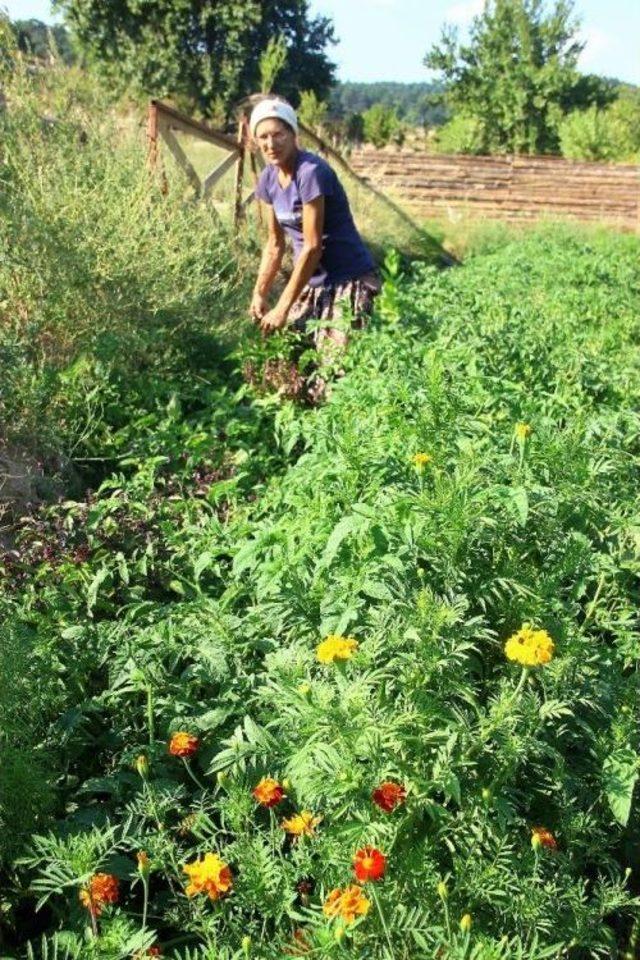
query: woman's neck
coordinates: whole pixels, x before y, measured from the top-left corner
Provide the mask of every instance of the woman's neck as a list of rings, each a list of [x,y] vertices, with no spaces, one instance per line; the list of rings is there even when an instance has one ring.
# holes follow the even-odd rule
[[[281,173],[287,177],[292,176],[295,170],[295,166],[298,152],[298,148],[295,148],[291,156],[279,163],[278,167]]]

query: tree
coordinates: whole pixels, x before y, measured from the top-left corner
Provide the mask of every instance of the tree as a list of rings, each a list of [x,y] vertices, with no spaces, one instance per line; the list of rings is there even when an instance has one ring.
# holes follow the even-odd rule
[[[319,100],[313,91],[301,91],[300,102],[298,109],[298,116],[301,122],[308,128],[320,136],[322,135],[324,126],[326,122],[328,113],[328,104],[324,101]]]
[[[543,0],[486,0],[483,13],[473,19],[468,44],[459,44],[456,28],[445,27],[439,44],[431,48],[424,60],[425,65],[441,72],[446,85],[445,101],[451,109],[477,119],[482,127],[483,150],[489,152],[534,153],[557,151],[558,147],[558,127],[563,114],[570,109],[605,104],[611,95],[605,84],[581,76],[577,69],[578,58],[584,46],[577,38],[578,22],[574,18],[571,0],[557,0],[550,12],[545,13]]]
[[[392,141],[400,144],[404,138],[404,132],[402,124],[395,110],[380,103],[376,103],[363,113],[364,136],[366,140],[372,143],[377,147],[382,147]]]
[[[18,47],[23,53],[46,60],[51,56],[60,56],[67,65],[73,61],[73,53],[70,42],[68,32],[63,25],[58,24],[50,26],[37,19],[15,20],[11,25],[16,36]]]
[[[335,67],[328,59],[326,47],[335,41],[332,23],[326,16],[310,16],[309,0],[156,0],[152,3],[127,0],[57,0],[78,44],[87,57],[116,81],[153,96],[175,95],[193,103],[206,115],[210,115],[217,101],[222,103],[227,117],[236,101],[261,88],[260,58],[273,37],[285,37],[287,58],[278,77],[278,92],[296,103],[300,89],[314,90],[322,99],[333,84]]]

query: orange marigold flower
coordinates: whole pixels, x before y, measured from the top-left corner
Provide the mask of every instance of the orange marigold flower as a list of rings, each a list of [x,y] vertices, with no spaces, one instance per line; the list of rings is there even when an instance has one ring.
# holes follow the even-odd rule
[[[148,876],[150,869],[150,859],[148,855],[145,851],[140,851],[136,854],[137,860],[139,873],[143,876]]]
[[[346,637],[339,635],[329,635],[326,639],[319,644],[316,651],[317,660],[324,664],[350,659],[358,647],[358,641],[351,637]]]
[[[538,849],[542,847],[554,850],[557,849],[557,842],[554,836],[547,828],[540,826],[532,828],[531,833],[531,844],[534,849]]]
[[[206,893],[212,901],[217,900],[231,889],[233,881],[231,871],[228,865],[221,860],[216,854],[207,853],[202,860],[200,858],[183,866],[183,870],[188,876],[190,881],[186,888],[186,895],[190,897],[202,893]]]
[[[266,777],[261,779],[252,792],[253,797],[262,805],[270,808],[275,806],[281,802],[285,796],[283,785],[273,778]]]
[[[119,881],[114,875],[106,873],[96,873],[91,877],[87,886],[80,891],[79,898],[82,904],[96,917],[100,916],[104,905],[117,902],[119,895]]]
[[[191,733],[180,731],[173,734],[169,743],[169,751],[173,756],[182,757],[189,757],[196,753],[200,744],[199,738]]]
[[[360,916],[366,915],[371,907],[371,902],[364,895],[362,888],[355,884],[351,884],[344,889],[336,888],[330,892],[323,906],[323,911],[326,916],[332,919],[338,917],[348,924],[352,923]]]
[[[403,785],[397,783],[392,781],[383,781],[372,793],[372,800],[379,808],[388,813],[391,812],[406,799],[406,791]]]
[[[315,816],[309,811],[302,811],[302,812],[282,821],[281,827],[287,832],[295,836],[312,835],[316,826],[320,823],[321,818]]]
[[[360,882],[375,881],[380,880],[384,875],[386,868],[386,857],[375,847],[366,846],[356,852],[353,861],[353,867],[356,877]]]

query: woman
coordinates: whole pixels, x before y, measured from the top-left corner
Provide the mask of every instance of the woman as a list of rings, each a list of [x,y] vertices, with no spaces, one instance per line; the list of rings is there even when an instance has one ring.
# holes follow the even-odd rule
[[[256,196],[267,205],[268,233],[249,311],[266,335],[290,324],[302,332],[310,320],[327,321],[315,334],[315,344],[325,356],[328,347],[344,348],[347,341],[346,332],[333,326],[346,314],[361,326],[381,286],[373,260],[354,224],[346,194],[333,169],[323,158],[299,148],[297,143],[298,121],[292,106],[280,98],[269,97],[259,102],[251,114],[250,129],[261,150],[267,164],[256,185]],[[269,310],[267,298],[281,265],[287,235],[293,243],[294,269],[275,306]]]

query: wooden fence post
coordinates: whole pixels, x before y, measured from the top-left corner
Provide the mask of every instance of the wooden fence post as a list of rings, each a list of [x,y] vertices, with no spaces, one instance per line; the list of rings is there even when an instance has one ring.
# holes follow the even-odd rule
[[[147,136],[148,138],[148,164],[150,169],[154,171],[157,165],[158,151],[158,110],[155,102],[151,101],[149,105],[148,114]]]
[[[247,117],[243,111],[239,121],[237,141],[239,153],[237,160],[235,183],[234,202],[234,226],[237,230],[243,212],[242,197],[242,189],[244,177],[244,167],[246,147],[246,139]]]

